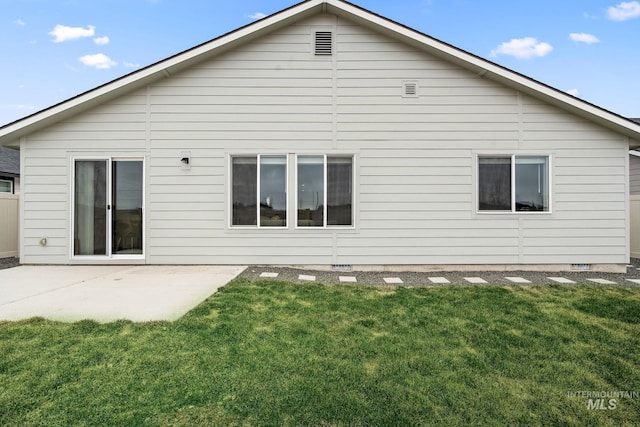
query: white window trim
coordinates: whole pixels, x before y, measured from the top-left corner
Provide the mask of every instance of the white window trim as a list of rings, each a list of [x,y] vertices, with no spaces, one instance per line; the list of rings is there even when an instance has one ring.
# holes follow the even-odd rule
[[[479,153],[475,155],[475,164],[476,174],[475,172],[476,185],[475,192],[476,214],[483,215],[549,215],[553,213],[552,188],[552,155],[547,153],[522,153],[518,154],[508,153]],[[516,211],[515,164],[516,157],[526,157],[529,156],[543,156],[548,158],[548,201],[549,209],[546,211]],[[479,181],[479,159],[482,157],[502,157],[511,159],[511,211],[492,211],[479,209],[480,186]]]
[[[253,231],[258,229],[279,232],[283,232],[291,229],[312,231],[325,230],[355,230],[357,218],[357,197],[356,193],[357,183],[357,158],[356,153],[343,153],[309,152],[286,154],[280,153],[258,154],[254,152],[236,152],[227,154],[227,166],[228,170],[227,177],[227,231]],[[286,208],[287,226],[260,226],[259,215],[259,206],[257,207],[257,225],[233,225],[233,157],[256,157],[258,165],[257,174],[258,188],[257,201],[259,205],[259,184],[260,174],[259,165],[261,156],[268,157],[280,156],[286,158],[286,183],[287,201]],[[324,224],[320,226],[298,226],[298,177],[297,168],[299,156],[324,156],[324,201],[323,212]],[[327,225],[327,211],[328,207],[326,203],[327,193],[327,157],[341,157],[350,158],[352,163],[352,176],[351,201],[352,205],[351,220],[351,225]],[[293,171],[293,187],[290,187],[292,167]],[[294,194],[290,196],[290,189]]]
[[[300,153],[295,155],[295,163],[294,167],[295,171],[295,201],[294,206],[295,214],[295,218],[294,226],[296,230],[322,230],[326,229],[335,230],[352,230],[356,228],[356,197],[355,193],[356,185],[356,155],[353,153],[342,154],[342,153],[321,154],[317,153]],[[323,226],[298,226],[298,156],[323,156],[324,189],[323,212]],[[351,225],[327,225],[327,186],[328,177],[327,172],[327,157],[341,157],[350,158],[352,162],[352,185],[351,192],[352,200]]]
[[[6,179],[2,178],[0,178],[0,182],[7,182],[11,185],[9,187],[9,192],[4,192],[2,193],[9,194],[14,194],[14,184],[13,180]]]
[[[229,154],[229,161],[228,159],[229,170],[227,188],[229,189],[228,194],[228,228],[232,230],[253,230],[257,229],[280,230],[288,230],[290,227],[290,207],[288,190],[289,176],[289,155],[280,153],[266,154],[245,153],[247,154]],[[260,221],[260,169],[260,161],[261,157],[285,157],[285,186],[286,202],[285,206],[286,214],[286,225],[282,226],[261,226]],[[257,172],[256,182],[257,186],[256,203],[256,225],[233,225],[233,157],[252,157],[256,156],[257,168]]]
[[[147,236],[146,221],[147,221],[145,208],[146,204],[146,158],[142,156],[125,157],[121,156],[101,156],[75,156],[70,158],[70,187],[71,191],[70,198],[69,251],[69,256],[71,260],[101,261],[114,260],[146,260],[146,234]],[[74,255],[74,248],[75,200],[75,164],[78,160],[82,161],[84,160],[107,161],[107,173],[108,191],[108,201],[107,205],[112,205],[112,165],[112,161],[141,161],[143,170],[142,181],[142,227],[143,231],[142,246],[142,254],[111,254],[113,226],[112,221],[108,221],[107,228],[107,242],[108,250],[106,255]],[[106,213],[110,218],[109,208]]]

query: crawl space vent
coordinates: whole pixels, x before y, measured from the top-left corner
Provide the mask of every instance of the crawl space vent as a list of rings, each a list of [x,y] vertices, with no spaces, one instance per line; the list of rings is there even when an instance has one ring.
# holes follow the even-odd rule
[[[591,265],[589,264],[571,264],[571,268],[572,270],[587,271],[591,270]]]
[[[315,33],[315,55],[332,55],[332,32],[326,31],[319,31]]]
[[[352,266],[351,265],[339,264],[335,264],[337,265],[332,265],[332,270],[335,271],[350,271],[352,270]]]

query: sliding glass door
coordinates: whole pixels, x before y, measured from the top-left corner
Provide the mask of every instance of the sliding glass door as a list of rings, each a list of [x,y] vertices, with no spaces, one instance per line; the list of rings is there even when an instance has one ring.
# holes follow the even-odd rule
[[[106,160],[76,160],[75,165],[74,221],[74,255],[107,255],[107,179],[108,165]]]
[[[142,216],[143,188],[143,161],[119,160],[112,162],[112,189],[111,193],[112,199],[111,217],[112,228],[111,255],[121,255],[126,254],[139,255],[143,254],[143,220]]]
[[[98,159],[84,160],[78,159],[74,161],[73,256],[99,256],[106,257],[134,255],[139,256],[143,255],[143,231],[144,227],[143,208],[143,161],[136,159]]]

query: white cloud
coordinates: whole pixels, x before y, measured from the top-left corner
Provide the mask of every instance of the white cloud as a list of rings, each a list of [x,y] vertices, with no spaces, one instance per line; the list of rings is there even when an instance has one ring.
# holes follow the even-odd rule
[[[10,104],[6,105],[6,108],[12,109],[23,110],[31,111],[36,110],[37,107],[31,105],[19,104]]]
[[[628,2],[623,2],[619,4],[614,7],[613,6],[608,8],[607,13],[608,18],[615,21],[623,21],[634,18],[640,17],[640,2],[636,1],[632,1]]]
[[[248,17],[254,20],[258,20],[263,18],[267,16],[267,15],[261,12],[256,12]]]
[[[128,68],[136,68],[140,67],[140,64],[128,62],[129,61],[123,61],[123,66],[127,67]]]
[[[95,27],[90,25],[85,28],[79,27],[70,27],[62,25],[56,25],[52,31],[49,34],[55,37],[54,42],[57,43],[86,37],[90,37],[94,36],[95,32]]]
[[[495,57],[501,55],[509,55],[521,59],[527,59],[535,57],[541,57],[550,53],[554,49],[549,43],[539,42],[536,38],[530,37],[526,37],[519,39],[513,39],[508,42],[503,42],[495,49],[491,51],[491,56]]]
[[[599,39],[595,36],[590,34],[584,33],[571,33],[569,37],[570,37],[571,40],[578,42],[589,44],[598,43]]]
[[[91,55],[86,55],[77,59],[86,66],[93,67],[97,69],[108,69],[113,67],[117,65],[117,63],[107,56],[101,53]]]
[[[13,21],[14,24],[20,26],[25,26],[26,24],[22,19],[18,19]]]
[[[102,37],[98,37],[93,39],[95,44],[100,45],[104,45],[109,44],[110,40],[108,36],[104,36]]]
[[[573,96],[578,97],[579,95],[579,90],[574,88],[567,91],[567,93]]]

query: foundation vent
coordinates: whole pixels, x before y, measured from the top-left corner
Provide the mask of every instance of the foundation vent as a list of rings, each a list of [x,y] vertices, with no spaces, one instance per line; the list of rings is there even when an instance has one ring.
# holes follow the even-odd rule
[[[315,34],[315,55],[331,55],[332,53],[333,40],[332,39],[332,32],[328,31],[317,31]]]
[[[591,265],[589,264],[571,264],[571,268],[572,270],[585,271],[590,271],[591,269]]]
[[[352,266],[350,265],[342,264],[338,264],[336,265],[332,265],[332,271],[352,271]]]

